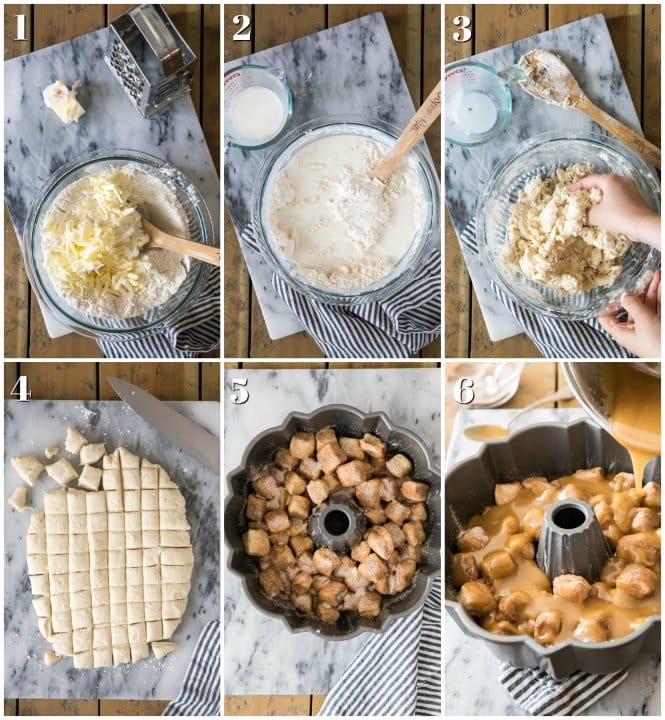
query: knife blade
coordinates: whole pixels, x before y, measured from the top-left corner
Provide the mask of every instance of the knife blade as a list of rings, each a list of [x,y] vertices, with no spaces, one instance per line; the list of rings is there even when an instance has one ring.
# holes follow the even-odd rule
[[[197,460],[218,474],[220,469],[219,458],[219,439],[147,392],[125,381],[115,377],[108,377],[108,381],[122,401],[133,411],[152,426],[162,435],[193,458]]]

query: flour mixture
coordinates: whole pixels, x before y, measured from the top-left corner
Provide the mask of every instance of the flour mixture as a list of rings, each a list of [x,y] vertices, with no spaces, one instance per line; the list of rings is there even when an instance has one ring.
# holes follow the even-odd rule
[[[363,289],[387,276],[409,249],[424,223],[426,216],[425,190],[415,159],[409,159],[402,162],[385,186],[378,180],[369,178],[370,172],[387,152],[388,147],[371,138],[356,134],[329,134],[321,133],[321,137],[310,142],[290,158],[272,181],[268,191],[267,223],[274,249],[283,259],[295,263],[299,277],[310,285],[337,292],[355,292]]]
[[[527,278],[561,294],[571,294],[585,292],[599,286],[612,285],[621,271],[622,259],[631,241],[624,235],[615,235],[597,227],[586,225],[588,210],[602,200],[602,192],[598,189],[569,192],[568,187],[594,171],[590,165],[577,163],[566,168],[558,168],[552,176],[543,179],[538,177],[529,181],[519,195],[518,201],[510,207],[510,217],[507,228],[507,240],[502,252],[502,260],[508,268],[517,267]]]
[[[150,239],[143,229],[140,211],[145,214],[158,228],[177,236],[188,238],[186,214],[173,192],[157,178],[143,171],[136,165],[130,164],[89,175],[74,182],[57,196],[46,215],[41,229],[45,268],[58,294],[77,310],[89,316],[113,319],[133,317],[164,303],[176,292],[186,277],[188,259],[178,254],[163,250],[142,250]]]

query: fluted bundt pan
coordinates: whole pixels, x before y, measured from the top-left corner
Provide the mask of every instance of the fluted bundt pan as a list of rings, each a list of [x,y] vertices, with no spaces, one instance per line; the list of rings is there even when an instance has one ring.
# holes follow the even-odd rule
[[[241,576],[247,597],[261,611],[282,619],[292,632],[309,631],[327,639],[348,639],[366,631],[380,632],[386,629],[393,619],[407,615],[421,607],[430,591],[433,580],[440,572],[441,520],[440,473],[426,444],[412,432],[397,426],[382,412],[364,413],[357,409],[346,405],[327,405],[309,414],[294,412],[289,414],[281,425],[262,432],[249,442],[240,466],[227,475],[227,494],[224,519],[226,543],[230,546],[229,566],[232,571]],[[332,425],[340,434],[358,437],[371,432],[387,443],[391,453],[401,452],[408,456],[413,464],[412,478],[428,483],[431,487],[427,501],[428,518],[425,524],[426,537],[422,563],[418,568],[413,584],[406,591],[392,597],[384,597],[381,613],[377,618],[364,618],[357,614],[343,613],[338,623],[323,623],[316,617],[299,613],[287,603],[279,604],[264,595],[258,583],[258,561],[246,555],[242,539],[247,523],[244,513],[247,497],[251,489],[250,481],[259,469],[271,462],[277,449],[288,446],[291,437],[298,431],[315,432]],[[338,531],[344,521],[339,516],[329,522],[331,530]],[[333,508],[351,514],[351,505],[344,508]],[[356,521],[350,516],[349,524]],[[326,539],[320,536],[319,543]]]
[[[511,664],[520,667],[537,667],[555,678],[561,678],[577,670],[600,674],[613,672],[631,665],[641,651],[660,652],[660,615],[651,617],[629,636],[601,643],[586,643],[573,638],[550,647],[542,646],[528,635],[504,636],[485,631],[464,609],[457,601],[450,575],[452,554],[456,551],[456,538],[474,514],[480,513],[485,506],[494,505],[494,488],[497,483],[511,482],[533,476],[545,476],[551,480],[580,469],[601,466],[609,473],[632,470],[628,452],[605,431],[585,419],[568,424],[540,424],[512,433],[505,442],[495,442],[483,445],[474,456],[459,463],[448,471],[445,484],[446,506],[446,609],[466,635],[484,641],[494,655]],[[647,465],[646,481],[660,482],[660,458]],[[580,517],[567,521],[559,517],[562,524],[580,521]]]

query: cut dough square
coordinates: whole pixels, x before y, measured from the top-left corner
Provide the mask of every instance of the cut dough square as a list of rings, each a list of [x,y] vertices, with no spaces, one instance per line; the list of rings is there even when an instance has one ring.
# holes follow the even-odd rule
[[[108,551],[102,550],[92,550],[90,553],[90,569],[95,570],[105,569],[109,567],[108,555]]]
[[[55,652],[59,655],[64,656],[71,656],[73,651],[71,628],[68,632],[57,632],[48,638],[51,643]]]
[[[163,601],[162,605],[163,619],[178,619],[182,618],[187,603],[186,599],[181,600]]]
[[[140,549],[126,549],[126,564],[127,568],[133,568],[142,567],[143,563],[143,551]]]
[[[159,531],[159,512],[150,510],[143,510],[141,513],[141,526],[144,531],[146,530],[150,531],[155,530]]]
[[[150,652],[149,649],[148,644],[144,642],[145,643],[134,644],[130,645],[131,651],[131,658],[133,663],[145,658],[149,657]]]
[[[109,531],[108,536],[108,542],[109,552],[111,551],[122,552],[123,560],[123,567],[124,565],[125,535],[124,531],[122,532],[115,532]]]
[[[163,467],[159,467],[159,488],[166,487],[172,487],[176,485],[172,481],[169,475]]]
[[[105,447],[104,443],[91,443],[82,447],[79,454],[80,464],[83,465],[92,465],[100,460],[105,453]]]
[[[108,586],[108,570],[90,570],[90,585],[91,589],[96,589],[106,587]]]
[[[49,617],[51,614],[51,606],[49,597],[44,596],[42,597],[36,597],[32,600],[36,613],[38,617]]]
[[[89,590],[91,586],[91,573],[85,572],[73,572],[69,574],[69,580],[70,592],[76,592],[80,590]]]
[[[44,449],[44,454],[47,459],[51,459],[56,456],[60,452],[60,448],[57,446],[51,446],[53,447],[48,447]]]
[[[8,499],[8,504],[15,509],[21,512],[31,509],[27,496],[28,489],[24,486],[20,486],[14,490]]]
[[[86,651],[92,649],[93,631],[91,627],[82,626],[74,629],[72,633],[72,640],[74,653]]]
[[[126,561],[124,548],[122,549],[113,549],[112,544],[111,532],[109,535],[109,541],[108,560],[109,564],[108,567],[117,569],[120,568],[124,569],[126,566]],[[124,543],[124,535],[122,535],[123,541]]]
[[[98,625],[96,622],[93,628],[93,649],[103,649],[111,646],[111,632],[110,625],[106,624]]]
[[[85,465],[78,479],[78,488],[84,488],[91,491],[98,491],[102,480],[102,470],[91,466],[92,465]]]
[[[119,532],[124,534],[125,528],[125,518],[124,513],[120,512],[112,512],[107,515],[108,519],[108,530],[111,532]]]
[[[102,476],[102,485],[105,491],[122,491],[122,478],[120,468],[110,468],[108,469],[103,469]]]
[[[182,511],[174,510],[165,510],[160,512],[160,530],[191,530],[190,526],[186,519]]]
[[[16,457],[11,457],[11,464],[21,479],[31,487],[33,487],[36,481],[44,470],[44,466],[35,455],[30,456]]]
[[[52,623],[50,618],[38,618],[38,627],[43,636],[48,638],[53,634],[53,630]]]
[[[110,616],[112,625],[119,624],[127,624],[127,608],[125,599],[118,603],[114,603],[114,591],[120,590],[120,588],[110,588],[111,594]]]
[[[194,559],[191,547],[186,548],[162,548],[161,553],[161,557],[163,565],[185,565],[192,566]]]
[[[144,549],[158,549],[159,547],[160,534],[158,530],[154,530],[150,531],[144,529],[142,533],[142,544]]]
[[[180,618],[176,618],[172,619],[164,619],[162,625],[163,623],[163,637],[166,639],[170,639],[173,635],[180,623]]]
[[[89,533],[97,533],[102,532],[106,534],[108,531],[108,515],[104,512],[91,514],[87,514],[87,529]]]
[[[160,586],[162,582],[160,567],[158,566],[143,566],[143,584],[146,586]],[[161,598],[161,589],[160,591],[160,600]],[[153,599],[158,599],[156,598],[150,598]]]
[[[68,511],[70,515],[83,514],[87,513],[87,504],[86,497],[88,493],[82,490],[74,489],[69,490],[53,491],[55,493],[61,493],[66,500],[66,510],[51,510],[47,507],[45,501],[45,508],[47,512],[64,512]]]
[[[133,603],[127,602],[127,616],[128,624],[141,622],[145,621],[145,606],[143,602],[139,602]]]
[[[139,622],[137,623],[129,624],[127,629],[129,641],[130,645],[142,643],[146,642],[147,635],[145,622]]]
[[[92,607],[92,601],[91,592],[88,590],[82,590],[80,591],[69,594],[70,606],[72,610],[75,610]]]
[[[125,518],[125,530],[131,532],[141,531],[141,512],[125,512],[124,516]]]
[[[47,574],[41,575],[30,575],[31,590],[33,595],[47,595],[50,593],[49,578]]]
[[[99,606],[92,606],[92,612],[93,622],[95,626],[98,625],[108,624],[111,622],[110,615],[110,605],[101,605]]]
[[[113,666],[113,655],[111,647],[106,647],[108,648],[93,649],[93,665],[95,668],[102,667],[109,667]]]
[[[142,535],[140,531],[126,531],[125,535],[126,549],[138,549],[142,548]]]
[[[162,615],[162,608],[161,601],[154,601],[150,602],[145,602],[144,607],[145,617],[146,621],[156,621],[161,619]]]
[[[63,613],[53,614],[51,617],[52,628],[54,633],[72,633],[72,615],[71,611]],[[58,652],[57,648],[53,648]]]
[[[86,493],[86,510],[88,514],[102,513],[106,513],[107,509],[106,504],[106,493],[103,491],[94,492]]]
[[[145,582],[145,574],[144,576],[144,587],[142,588],[144,592],[144,600],[146,604],[156,602],[161,603],[162,597],[161,584],[157,583],[149,583]],[[161,617],[157,619],[161,619]]]
[[[157,489],[159,486],[159,470],[158,466],[148,465],[146,460],[143,458],[141,466],[141,486],[145,489]]]
[[[123,499],[125,512],[137,512],[141,510],[141,502],[140,491],[136,490],[129,490],[125,489],[123,492]]]
[[[177,647],[177,644],[173,642],[161,641],[163,642],[153,642],[151,646],[154,654],[158,659],[160,659],[174,651]]]
[[[143,566],[146,567],[152,566],[156,566],[160,564],[160,555],[161,551],[159,547],[153,547],[144,549],[143,554]]]
[[[141,567],[129,567],[129,565],[126,569],[126,586],[135,585],[139,585],[139,586],[143,584],[143,572]]]
[[[84,572],[89,571],[90,567],[89,555],[88,552],[83,552],[79,553],[72,553],[69,557],[69,570],[72,572]]]
[[[141,508],[144,510],[158,510],[160,507],[159,499],[162,491],[154,490],[141,490]]]
[[[159,492],[159,510],[185,510],[185,500],[179,490],[163,488]]]
[[[128,626],[124,624],[111,624],[111,641],[113,646],[121,646],[129,644],[128,633]]]
[[[131,662],[131,652],[129,646],[116,647],[113,647],[113,663],[115,667],[122,664],[126,664]]]
[[[191,541],[189,531],[185,530],[160,530],[160,545],[163,547],[187,547],[191,545]]]
[[[45,532],[45,512],[38,512],[40,513],[35,513],[31,516],[28,529],[28,533],[31,534],[41,533]]]
[[[162,585],[162,599],[165,601],[187,599],[190,589],[190,583],[166,583]]]
[[[50,590],[52,594],[60,594],[69,592],[69,574],[59,574],[57,575],[49,575],[49,580]]]
[[[62,486],[66,486],[78,477],[78,473],[68,461],[64,459],[60,459],[55,463],[46,466],[45,468],[48,475]]]
[[[79,454],[82,447],[88,443],[88,441],[82,433],[73,427],[67,427],[65,446],[66,451],[72,454]]]
[[[88,530],[87,516],[86,514],[69,514],[69,531],[70,535],[86,535]],[[87,549],[87,538],[85,541],[85,546]]]
[[[49,535],[47,538],[49,554],[57,555],[68,554],[69,552],[69,535]]]
[[[71,608],[70,603],[70,596],[68,592],[67,594],[57,595],[50,596],[51,610],[54,613],[60,613],[69,612]]]
[[[100,606],[106,606],[110,605],[110,590],[109,586],[104,588],[96,588],[91,590],[91,603],[93,607]]]
[[[117,449],[112,453],[108,454],[103,457],[103,462],[102,464],[104,469],[120,468],[119,454]]]
[[[126,571],[124,567],[120,568],[109,568],[108,575],[109,587],[126,587]]]
[[[46,554],[46,536],[43,534],[28,534],[26,542],[27,554]]]
[[[140,472],[138,469],[132,468],[130,469],[122,469],[122,478],[123,486],[125,490],[135,491],[139,492],[141,487]]]
[[[124,509],[123,500],[123,495],[122,491],[118,490],[112,490],[106,492],[107,511],[110,513],[122,513]]]
[[[44,512],[52,515],[65,515],[72,510],[69,509],[69,493],[65,490],[55,490],[51,491],[47,491],[44,495]],[[85,512],[85,504],[83,507],[83,512]]]
[[[28,554],[27,559],[28,571],[30,575],[47,574],[49,567],[48,556],[40,553],[41,554]]]
[[[120,465],[123,470],[131,468],[139,469],[140,465],[139,458],[135,455],[134,455],[125,448],[120,447],[117,450],[120,460]]]
[[[162,639],[163,635],[163,628],[161,620],[157,621],[146,621],[146,638],[147,642],[151,642]]]
[[[127,585],[127,601],[131,603],[140,602],[144,602],[144,594],[142,585]]]
[[[92,608],[82,608],[71,612],[71,619],[73,631],[80,630],[91,632],[91,628],[93,624],[92,615]]]
[[[94,667],[94,656],[92,651],[84,651],[86,652],[74,653],[73,656],[73,664],[76,669],[90,669]]]
[[[90,551],[99,550],[108,550],[108,532],[93,532],[88,534],[88,539]]]
[[[188,566],[184,566],[162,566],[161,570],[163,581],[166,583],[178,583],[189,582],[191,576],[192,568]]]
[[[46,531],[48,535],[59,534],[68,534],[69,516],[66,514],[46,514]]]
[[[48,571],[50,575],[58,575],[70,572],[69,571],[72,554],[68,555],[48,555]],[[33,572],[30,568],[30,562],[28,562],[29,572]]]

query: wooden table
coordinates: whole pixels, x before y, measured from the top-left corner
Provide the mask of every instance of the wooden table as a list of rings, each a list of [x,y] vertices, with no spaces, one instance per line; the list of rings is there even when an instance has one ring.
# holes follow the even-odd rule
[[[415,106],[419,105],[440,79],[440,30],[441,14],[439,5],[256,5],[232,4],[224,7],[224,58],[225,62],[299,38],[379,10],[383,12]],[[226,358],[285,358],[289,357],[318,358],[324,355],[310,337],[303,332],[273,342],[269,336],[231,220],[225,207],[224,235],[225,273],[225,300],[224,321]],[[425,135],[435,164],[440,173],[440,145],[441,125],[439,119]],[[232,36],[240,27],[232,23],[233,17],[241,13],[252,18],[251,41],[234,41]],[[441,346],[438,340],[421,351],[422,357],[441,358]]]
[[[647,139],[660,147],[660,4],[555,5],[532,4],[488,5],[453,4],[445,6],[446,64],[598,13],[604,14],[634,103]],[[523,334],[495,343],[490,340],[472,287],[454,228],[446,212],[445,235],[445,345],[447,357],[541,357],[534,344]],[[452,41],[452,33],[459,29],[453,25],[453,18],[462,14],[472,18],[474,32],[470,42],[460,43]]]
[[[5,366],[5,399],[12,399],[11,391],[20,375],[27,375],[31,399],[86,400],[118,400],[117,396],[106,380],[107,376],[116,376],[140,387],[162,400],[176,401],[195,400],[220,401],[220,368],[217,362],[194,363],[171,363],[77,362],[44,363],[36,362],[14,363],[9,361]],[[6,699],[4,703],[4,715],[11,715],[160,715],[168,703],[161,701],[26,699]]]
[[[78,358],[104,357],[95,341],[76,334],[70,334],[53,340],[49,337],[35,296],[28,283],[18,242],[8,214],[5,209],[5,356],[14,358],[35,357]],[[5,59],[16,57],[104,27],[135,4],[24,5],[13,4],[4,6],[5,32],[4,41]],[[194,74],[192,95],[213,160],[219,172],[220,125],[219,118],[219,28],[220,14],[219,5],[170,4],[167,8],[169,15],[199,59]],[[26,19],[26,41],[16,41],[16,14],[24,14]]]

